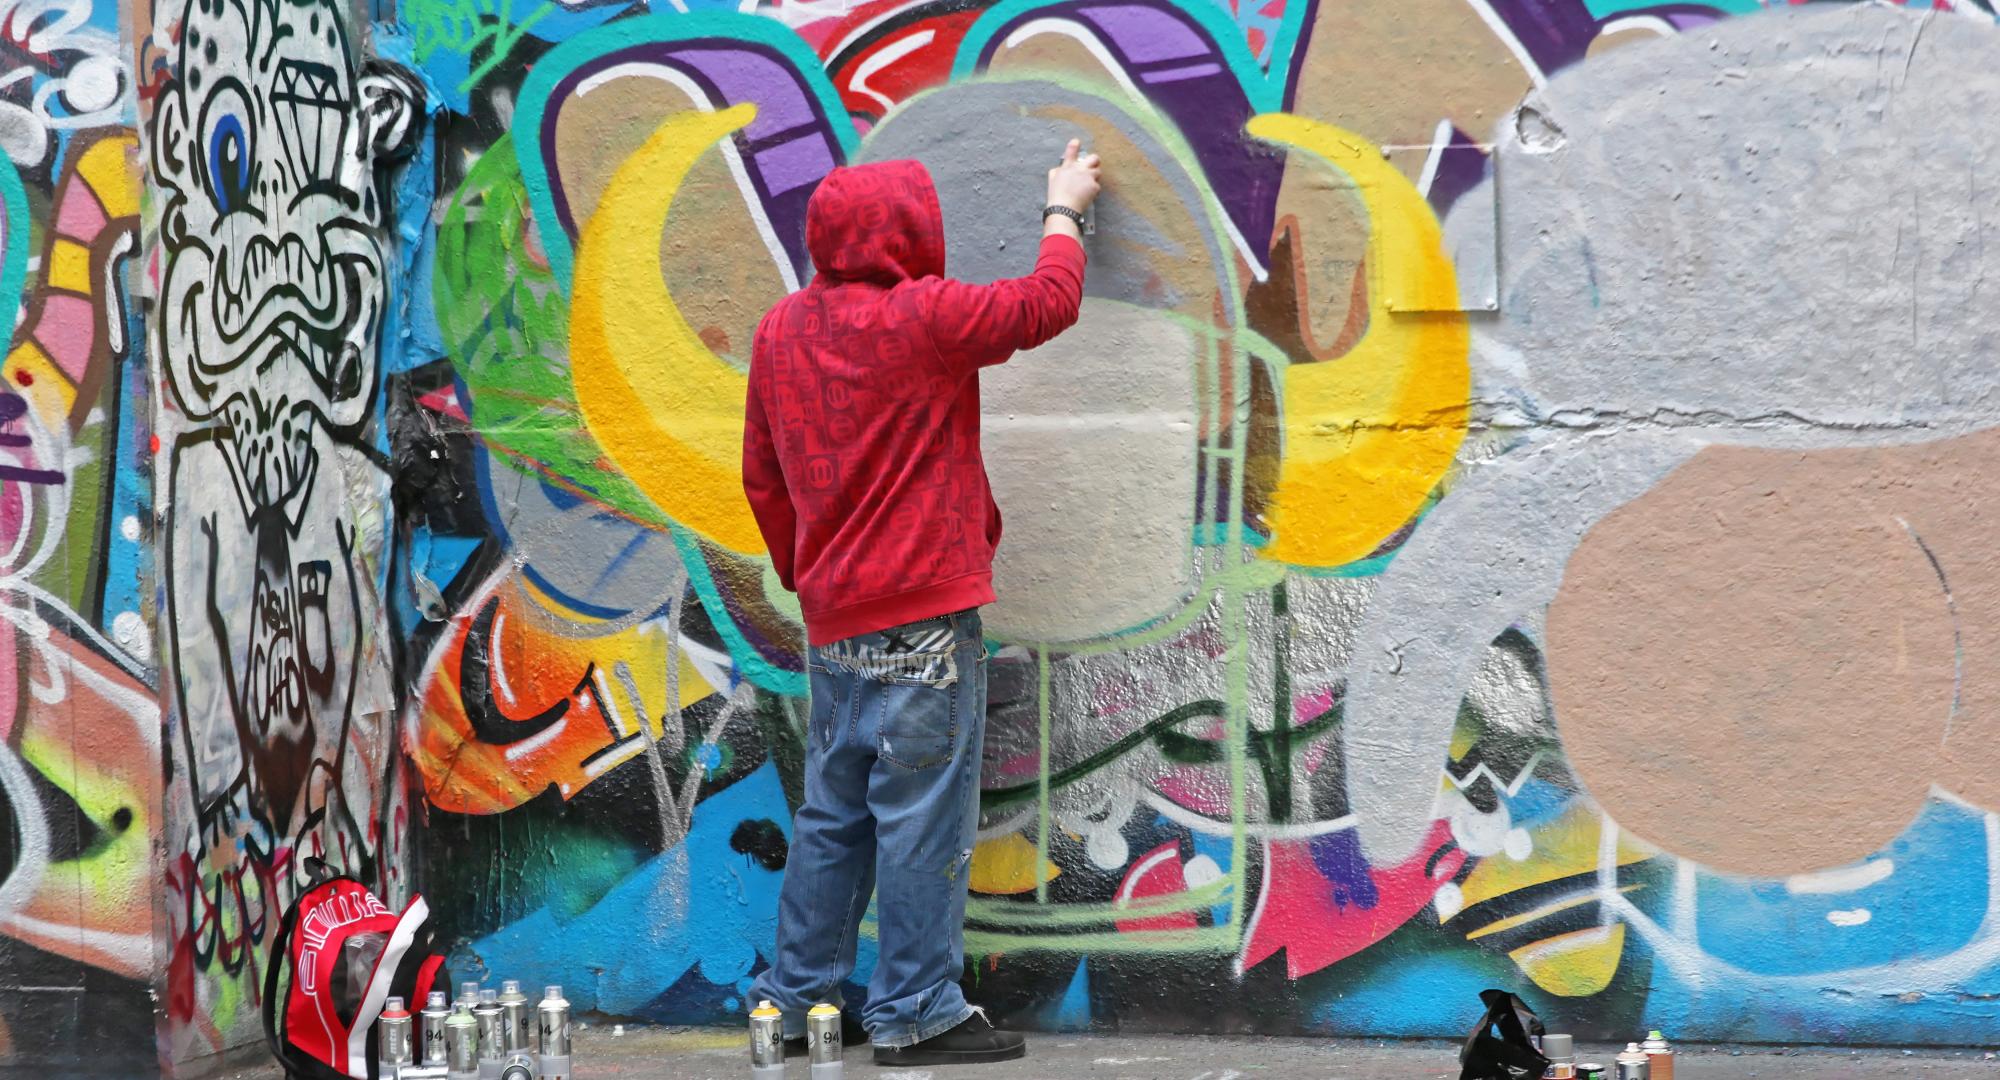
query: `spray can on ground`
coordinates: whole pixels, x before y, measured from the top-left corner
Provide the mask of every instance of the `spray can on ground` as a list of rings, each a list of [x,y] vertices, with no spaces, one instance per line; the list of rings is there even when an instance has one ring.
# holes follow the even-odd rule
[[[1582,1063],[1577,1066],[1576,1073],[1577,1080],[1612,1080],[1610,1069],[1605,1065],[1598,1063]]]
[[[528,1051],[530,1042],[527,999],[518,980],[503,980],[498,1000],[502,1010],[504,1049],[509,1054]]]
[[[450,1080],[451,1076],[445,1065],[402,1065],[391,1071],[385,1071],[382,1080]]]
[[[1575,1068],[1573,1037],[1566,1034],[1548,1034],[1542,1037],[1541,1053],[1549,1062],[1542,1076],[1546,1080],[1575,1080]]]
[[[1650,1080],[1674,1080],[1674,1052],[1670,1045],[1659,1030],[1652,1030],[1641,1046],[1648,1059]]]
[[[477,1020],[462,999],[446,1020],[447,1074],[450,1080],[476,1080],[478,1073],[478,1049]]]
[[[414,1063],[413,1048],[413,1020],[401,997],[388,997],[377,1022],[379,1059],[385,1071],[393,1073],[395,1067]]]
[[[769,1000],[761,1002],[750,1014],[750,1031],[752,1080],[782,1080],[784,1072],[783,1030],[781,1013]]]
[[[813,1080],[843,1080],[843,1048],[841,1015],[839,1009],[831,1004],[822,1003],[815,1005],[807,1014],[807,1035],[810,1051],[810,1075]]]
[[[1646,1055],[1637,1043],[1629,1043],[1625,1051],[1620,1053],[1616,1059],[1616,1080],[1650,1080],[1648,1060]]]
[[[460,984],[458,996],[453,1002],[454,1006],[461,1003],[469,1010],[475,1008],[479,1002],[480,992],[479,982],[473,981],[465,981]]]
[[[446,1003],[446,994],[442,991],[431,991],[418,1019],[418,1050],[422,1065],[444,1065],[447,1061],[445,1024],[451,1013]]]
[[[503,1014],[494,989],[483,989],[480,994],[479,1004],[472,1011],[476,1021],[478,1044],[479,1075],[485,1080],[497,1080],[500,1072],[500,1062],[505,1058]]]
[[[572,1080],[571,1057],[570,1005],[563,996],[561,986],[552,985],[545,988],[545,998],[537,1005],[538,1059],[540,1080]]]

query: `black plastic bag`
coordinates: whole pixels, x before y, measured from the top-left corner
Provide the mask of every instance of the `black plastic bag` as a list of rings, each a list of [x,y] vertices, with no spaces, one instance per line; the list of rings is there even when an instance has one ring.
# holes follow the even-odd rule
[[[1519,997],[1500,989],[1486,989],[1479,995],[1487,1008],[1478,1025],[1467,1037],[1460,1055],[1462,1066],[1460,1080],[1538,1080],[1545,1072],[1549,1061],[1538,1050],[1536,1040],[1546,1033],[1544,1025]]]

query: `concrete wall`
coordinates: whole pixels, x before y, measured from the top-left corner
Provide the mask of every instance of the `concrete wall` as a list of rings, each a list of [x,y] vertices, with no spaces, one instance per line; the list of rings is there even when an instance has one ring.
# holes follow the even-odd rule
[[[1079,328],[984,378],[987,458],[1004,512],[981,837],[972,865],[968,983],[999,1018],[1031,1027],[1461,1035],[1485,986],[1518,988],[1559,1029],[1615,1038],[1656,1025],[1683,1039],[1980,1044],[2000,1015],[1999,575],[1982,484],[2000,418],[1985,244],[2000,222],[1994,16],[1972,0],[1944,9],[1623,3],[1617,0],[803,2],[634,6],[525,0],[35,2],[0,21],[15,76],[0,85],[0,294],[22,297],[0,403],[0,1061],[122,1057],[188,1072],[253,1041],[270,939],[308,853],[345,865],[396,904],[421,890],[472,973],[562,982],[580,1008],[661,1021],[740,1023],[747,981],[766,961],[803,755],[800,621],[752,539],[736,476],[743,366],[756,317],[806,278],[804,201],[834,163],[916,156],[940,179],[953,275],[986,280],[1027,268],[1042,174],[1064,137],[1081,136],[1110,163]]]

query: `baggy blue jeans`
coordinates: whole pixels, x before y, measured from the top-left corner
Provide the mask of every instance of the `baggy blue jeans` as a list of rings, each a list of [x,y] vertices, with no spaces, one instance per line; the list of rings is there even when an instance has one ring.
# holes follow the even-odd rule
[[[872,892],[876,896],[879,955],[861,1018],[876,1046],[903,1047],[947,1031],[974,1014],[958,984],[963,969],[963,921],[977,820],[988,667],[979,616],[973,611],[926,620],[809,649],[810,711],[803,803],[797,811],[780,894],[775,962],[756,979],[750,1001],[771,1000],[782,1012],[786,1038],[804,1035],[806,1010],[821,1001],[844,1007],[840,987],[852,971],[860,925]]]

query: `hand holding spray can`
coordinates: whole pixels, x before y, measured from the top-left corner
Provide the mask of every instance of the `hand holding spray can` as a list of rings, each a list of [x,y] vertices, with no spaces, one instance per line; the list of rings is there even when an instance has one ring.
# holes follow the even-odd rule
[[[421,1064],[441,1066],[447,1064],[446,1035],[446,1022],[450,1014],[444,991],[431,991],[418,1019],[418,1048]]]
[[[810,1075],[813,1080],[843,1080],[843,1046],[840,1010],[831,1004],[822,1003],[814,1006],[807,1014],[807,1036],[810,1049]]]
[[[752,1080],[783,1080],[784,1066],[783,1030],[781,1012],[767,999],[750,1013],[750,1041],[752,1072]]]
[[[570,1005],[564,997],[560,986],[553,985],[545,987],[545,998],[537,1005],[537,1045],[540,1080],[571,1080],[571,1051]]]

